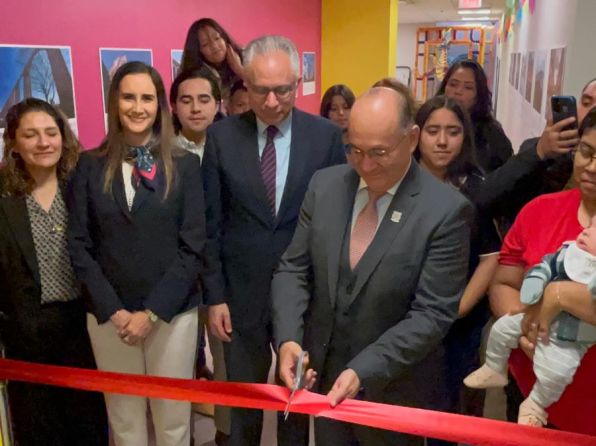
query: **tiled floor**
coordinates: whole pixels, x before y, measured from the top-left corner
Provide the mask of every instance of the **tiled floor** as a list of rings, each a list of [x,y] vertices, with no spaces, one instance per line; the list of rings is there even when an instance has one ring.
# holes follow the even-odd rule
[[[215,427],[212,418],[198,414],[194,414],[194,446],[215,446],[215,442],[213,441],[215,434]],[[261,446],[276,446],[277,443],[275,435],[277,426],[277,420],[274,412],[266,411],[264,419],[263,433],[261,441]]]
[[[214,439],[216,429],[212,418],[196,413],[194,415],[194,446],[215,446]],[[261,446],[277,446],[276,436],[277,424],[276,412],[269,411],[265,411],[262,437],[261,440]],[[268,382],[274,383],[275,358],[275,354],[273,354],[273,363],[270,370]],[[212,358],[209,349],[209,344],[207,341],[206,352],[207,365],[212,369]]]

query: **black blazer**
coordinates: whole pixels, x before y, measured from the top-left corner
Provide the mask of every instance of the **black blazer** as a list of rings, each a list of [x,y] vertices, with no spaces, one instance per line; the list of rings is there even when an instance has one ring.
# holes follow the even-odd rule
[[[175,179],[170,193],[164,202],[162,191],[154,191],[141,187],[137,190],[130,212],[127,205],[121,168],[116,169],[112,194],[103,193],[103,179],[106,157],[100,157],[96,150],[82,154],[67,194],[67,204],[69,211],[69,225],[68,230],[69,248],[75,272],[83,288],[83,296],[87,298],[99,323],[106,322],[119,308],[134,311],[149,309],[168,322],[175,316],[200,304],[201,293],[198,280],[205,238],[204,206],[199,157],[185,152],[174,157]],[[162,168],[158,160],[158,169]]]
[[[75,301],[66,308],[52,312],[52,320],[47,320],[48,313],[42,311],[41,296],[41,282],[39,268],[25,197],[1,197],[0,203],[0,336],[6,349],[6,354],[9,358],[48,363],[62,363],[58,358],[62,355],[70,355],[67,349],[54,345],[57,339],[45,337],[50,333],[55,334],[56,330],[73,344],[84,348],[89,346],[85,326],[83,305]],[[68,364],[78,366],[93,366],[90,347],[87,351],[78,351],[78,358],[72,357],[68,358]]]
[[[39,270],[25,199],[13,197],[2,197],[0,201],[0,309],[2,316],[0,327],[3,341],[8,349],[7,356],[20,359],[39,356],[34,353],[30,355],[24,353],[38,347],[34,344],[41,342],[37,335],[37,328],[40,315],[41,299],[41,286]]]
[[[474,121],[474,130],[477,161],[485,173],[490,173],[504,164],[513,154],[512,144],[506,135],[500,123],[493,118]]]
[[[212,125],[208,128],[203,169],[207,214],[209,274],[205,274],[206,302],[211,305],[227,302],[231,309],[231,315],[235,328],[250,328],[269,320],[269,292],[272,274],[282,254],[288,245],[294,232],[300,207],[312,175],[319,169],[346,162],[340,129],[328,120],[293,109],[292,120],[292,137],[288,172],[280,209],[275,219],[271,213],[261,175],[255,114],[251,111],[239,116],[233,116]]]

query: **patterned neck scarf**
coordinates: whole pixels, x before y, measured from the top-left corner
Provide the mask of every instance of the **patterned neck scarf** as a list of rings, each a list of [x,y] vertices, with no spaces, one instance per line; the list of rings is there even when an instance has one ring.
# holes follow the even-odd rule
[[[132,179],[133,186],[136,190],[141,184],[151,190],[156,190],[157,165],[149,148],[153,145],[153,141],[150,141],[149,143],[143,146],[129,146],[127,160],[132,160],[134,164]]]

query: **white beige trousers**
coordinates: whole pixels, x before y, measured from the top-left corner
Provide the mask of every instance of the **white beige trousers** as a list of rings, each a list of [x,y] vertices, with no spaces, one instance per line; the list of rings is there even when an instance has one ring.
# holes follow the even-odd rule
[[[171,322],[157,321],[146,339],[133,346],[126,345],[119,337],[116,328],[110,321],[100,325],[92,314],[87,314],[87,326],[98,370],[135,374],[192,379],[194,371],[198,329],[198,312],[195,308],[173,318]],[[157,446],[188,446],[190,442],[191,402],[157,399],[153,399],[108,393],[104,393],[109,421],[116,446],[148,446],[147,402],[149,401]]]

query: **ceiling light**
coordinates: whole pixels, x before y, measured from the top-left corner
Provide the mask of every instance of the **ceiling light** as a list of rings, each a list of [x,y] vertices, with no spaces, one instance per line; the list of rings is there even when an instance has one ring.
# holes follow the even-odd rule
[[[463,15],[473,15],[486,14],[490,14],[492,10],[488,9],[475,9],[473,10],[458,10],[458,14]]]
[[[462,17],[461,20],[464,21],[492,21],[497,20],[488,16],[483,16],[479,17],[473,16],[475,17]]]

